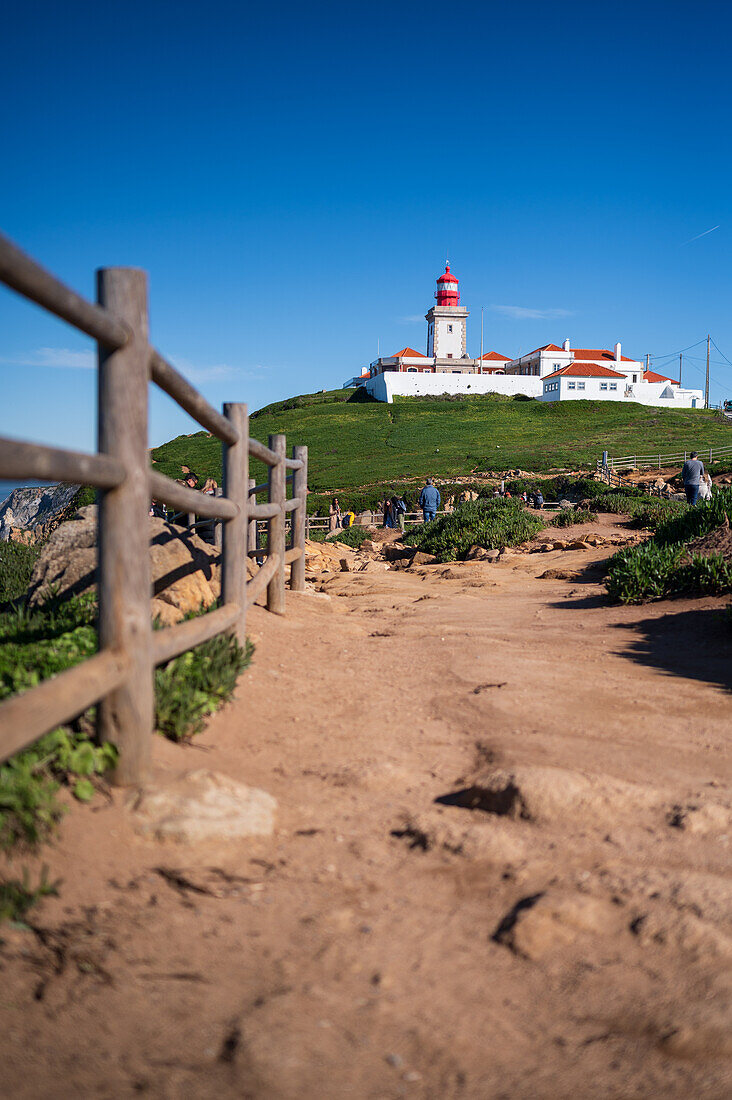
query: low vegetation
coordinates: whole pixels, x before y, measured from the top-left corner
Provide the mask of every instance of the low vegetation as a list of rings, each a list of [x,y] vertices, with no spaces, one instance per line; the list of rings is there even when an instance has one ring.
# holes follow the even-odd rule
[[[514,546],[534,536],[545,525],[541,519],[527,511],[517,499],[494,498],[461,504],[451,513],[441,516],[425,526],[412,528],[405,536],[405,541],[422,551],[434,555],[438,561],[448,561],[464,558],[472,546],[476,545],[489,549],[503,549],[508,546]]]
[[[597,522],[598,515],[586,508],[579,508],[577,509],[568,509],[560,511],[556,517],[551,522],[551,526],[559,528],[564,528],[580,524]]]
[[[711,502],[691,508],[686,507],[659,523],[654,536],[642,545],[620,551],[610,560],[606,586],[611,597],[623,603],[634,604],[675,595],[718,595],[732,590],[732,556],[729,551],[729,531],[724,528],[732,519],[732,490],[728,489],[715,494]],[[712,535],[719,530],[722,535],[717,550]]]
[[[54,730],[0,767],[0,847],[9,848],[21,843],[34,847],[48,837],[64,811],[58,796],[62,786],[81,802],[90,800],[117,758],[114,746],[94,743],[93,708],[72,724]],[[36,610],[13,609],[0,614],[0,700],[25,690],[85,659],[97,651],[95,596],[85,595],[60,603],[51,602]],[[155,678],[156,727],[163,735],[178,741],[190,738],[201,730],[206,716],[220,707],[233,693],[237,677],[251,659],[252,645],[243,650],[231,636],[218,636],[158,668]]]
[[[39,546],[28,546],[15,542],[0,542],[0,605],[20,598],[25,595],[29,585],[33,568],[40,552]]]

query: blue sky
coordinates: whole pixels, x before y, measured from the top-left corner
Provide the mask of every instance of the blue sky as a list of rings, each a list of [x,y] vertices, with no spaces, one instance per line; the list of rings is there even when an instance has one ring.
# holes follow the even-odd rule
[[[711,334],[722,352],[732,360],[730,244],[732,219],[728,45],[732,16],[722,3],[546,4],[438,3],[198,3],[54,4],[30,1],[5,15],[0,128],[5,168],[0,179],[3,230],[67,282],[92,297],[95,267],[128,263],[150,272],[152,342],[187,372],[213,403],[245,399],[252,409],[295,393],[337,386],[375,356],[409,344],[424,351],[427,309],[448,252],[469,310],[468,351],[479,351],[481,306],[485,307],[485,348],[512,355],[569,336],[575,346],[611,346],[619,338],[627,355],[655,354],[655,367],[674,373],[675,361],[662,358]],[[85,448],[95,445],[92,343],[5,290],[0,290],[0,433]],[[152,401],[151,444],[196,427],[161,395]],[[732,369],[713,348],[712,397],[732,396]],[[703,346],[685,360],[685,382],[703,386]]]

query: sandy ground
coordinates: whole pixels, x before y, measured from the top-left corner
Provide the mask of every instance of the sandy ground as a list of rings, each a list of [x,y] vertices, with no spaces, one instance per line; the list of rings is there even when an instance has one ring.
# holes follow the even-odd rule
[[[91,808],[74,806],[44,860],[64,885],[32,914],[34,931],[1,930],[0,1047],[4,1096],[87,1097],[458,1098],[723,1098],[732,1091],[729,752],[732,636],[720,600],[680,601],[637,608],[610,607],[602,597],[600,551],[511,555],[498,564],[466,563],[387,573],[321,575],[321,595],[289,596],[286,619],[255,609],[249,622],[258,650],[237,696],[190,748],[155,741],[157,779],[204,766],[270,791],[280,804],[273,838],[194,848],[145,840],[134,833],[122,793]],[[537,579],[552,567],[575,577]],[[42,860],[24,860],[36,875]]]

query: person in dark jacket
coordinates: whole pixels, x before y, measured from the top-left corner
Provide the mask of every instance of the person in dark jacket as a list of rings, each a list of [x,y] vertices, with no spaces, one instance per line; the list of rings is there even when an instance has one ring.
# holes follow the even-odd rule
[[[691,451],[690,458],[685,461],[681,474],[687,500],[690,505],[694,505],[698,502],[701,481],[705,473],[703,462],[698,459],[698,453],[695,451]]]
[[[423,517],[424,523],[430,522],[434,519],[441,502],[441,497],[438,489],[433,483],[432,479],[428,478],[425,486],[422,490],[420,495],[419,504],[423,511]]]

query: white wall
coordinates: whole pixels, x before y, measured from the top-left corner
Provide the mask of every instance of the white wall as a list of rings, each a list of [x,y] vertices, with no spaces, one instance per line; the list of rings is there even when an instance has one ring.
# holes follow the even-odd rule
[[[503,375],[487,375],[439,373],[435,374],[425,373],[415,374],[388,372],[368,380],[363,387],[377,399],[391,404],[394,396],[421,396],[451,394],[470,395],[492,393],[514,395],[519,393],[538,398],[542,391],[542,383],[538,377],[522,377]]]
[[[690,390],[672,386],[673,398],[664,398],[660,396],[669,386],[668,382],[656,383],[643,382],[629,383],[627,379],[614,380],[588,377],[583,379],[563,376],[552,381],[559,383],[559,388],[542,394],[539,400],[546,401],[569,400],[593,400],[630,401],[649,406],[679,408],[705,407],[702,390]],[[585,390],[577,389],[577,382],[585,382]],[[610,383],[617,381],[617,390],[610,390]],[[632,391],[632,396],[626,397],[625,392],[629,385]],[[572,391],[567,387],[570,380],[576,384]],[[600,386],[605,381],[608,385],[608,390],[601,390]]]

